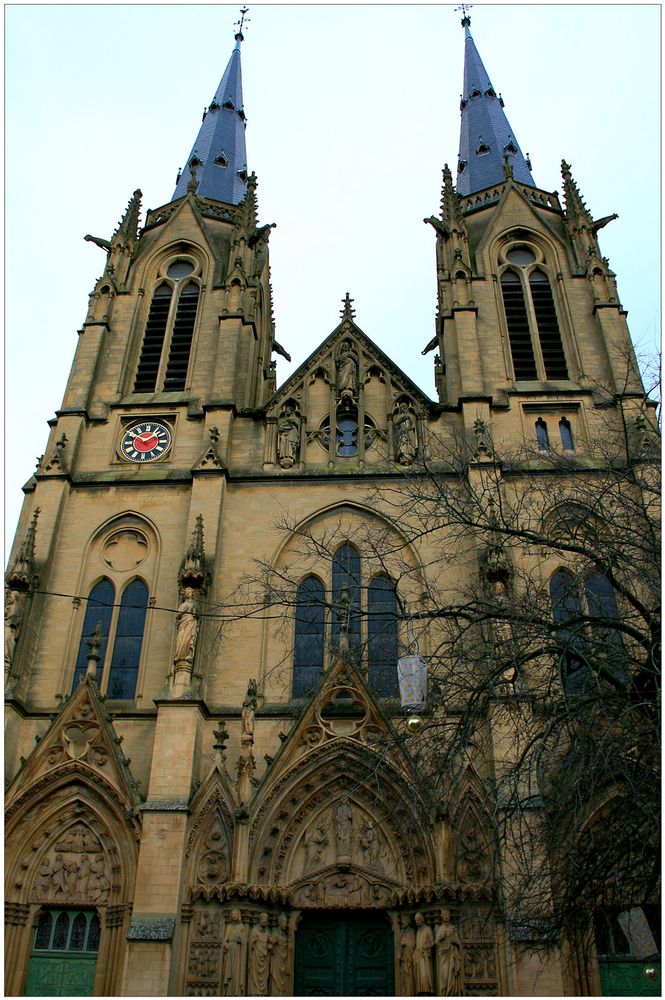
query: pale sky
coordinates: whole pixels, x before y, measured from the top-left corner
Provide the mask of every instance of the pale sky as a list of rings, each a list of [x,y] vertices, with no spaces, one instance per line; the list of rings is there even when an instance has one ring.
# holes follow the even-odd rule
[[[350,291],[359,326],[433,399],[433,356],[419,353],[433,335],[436,298],[434,231],[421,220],[439,211],[442,166],[457,164],[464,36],[454,5],[259,5],[251,6],[242,54],[248,166],[258,174],[260,223],[277,223],[269,241],[277,338],[294,357],[291,365],[278,357],[279,385],[338,324],[343,295]],[[229,57],[239,8],[231,5],[50,5],[5,6],[6,368],[6,531],[10,545],[23,496],[21,489],[46,446],[49,420],[60,405],[90,291],[104,267],[105,254],[82,237],[87,233],[110,239],[135,187],[143,189],[143,212],[167,203]],[[616,212],[620,217],[600,232],[601,249],[615,272],[634,341],[648,352],[660,343],[660,9],[658,5],[480,5],[471,8],[471,33],[523,151],[530,154],[535,183],[546,190],[561,190],[560,162],[566,158],[594,219]]]

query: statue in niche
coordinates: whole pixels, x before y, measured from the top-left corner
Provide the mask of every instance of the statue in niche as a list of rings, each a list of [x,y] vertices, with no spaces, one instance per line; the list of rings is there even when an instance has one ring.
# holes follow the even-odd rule
[[[269,960],[272,942],[268,924],[268,913],[262,912],[259,918],[259,922],[252,928],[249,939],[249,959],[248,963],[249,975],[248,994],[255,996],[268,996]]]
[[[432,951],[434,944],[434,939],[432,931],[421,912],[417,912],[415,916],[416,932],[416,941],[413,960],[415,995],[434,995],[432,961]]]
[[[353,814],[348,795],[344,794],[335,809],[335,830],[338,856],[350,857],[352,846]]]
[[[398,463],[405,466],[411,466],[417,455],[418,447],[416,421],[406,402],[401,402],[393,421],[395,432],[395,458]]]
[[[460,996],[463,992],[464,981],[461,942],[456,928],[450,921],[450,913],[447,909],[441,912],[442,922],[436,931],[438,996]]]
[[[255,725],[255,714],[257,706],[257,689],[255,680],[250,680],[241,711],[241,744],[252,744],[254,735]]]
[[[379,844],[376,831],[370,820],[366,825],[363,831],[360,839],[360,843],[362,850],[364,864],[370,867],[377,867],[377,863]]]
[[[402,914],[401,919],[402,929],[399,942],[399,962],[401,981],[401,995],[406,996],[415,996],[414,968],[414,954],[416,946],[416,930],[411,926],[409,914]]]
[[[5,676],[10,671],[23,617],[23,607],[25,599],[25,594],[16,590],[9,590],[6,596],[4,616],[5,629],[4,636],[4,654]]]
[[[222,952],[222,996],[240,996],[244,994],[244,983],[243,950],[245,935],[245,929],[239,910],[233,908],[225,928]]]
[[[173,663],[176,668],[181,667],[192,668],[199,625],[198,607],[195,597],[193,588],[187,586],[184,591],[184,599],[178,608],[176,619],[177,633]]]
[[[325,829],[321,824],[313,828],[311,832],[307,834],[305,842],[305,870],[309,870],[322,864],[323,854],[325,849],[329,842]]]
[[[349,340],[345,340],[341,344],[336,363],[336,368],[337,390],[339,398],[347,397],[355,398],[357,389],[358,373],[358,364],[355,353]]]
[[[481,837],[475,828],[470,825],[462,835],[460,841],[458,868],[458,877],[462,882],[475,883],[484,881],[489,875],[489,868],[486,856],[486,849]]]
[[[288,995],[289,976],[288,971],[288,951],[289,947],[288,930],[288,919],[285,913],[280,913],[278,923],[271,936],[271,946],[269,960],[269,996],[284,996]]]
[[[293,406],[288,403],[284,408],[278,422],[278,442],[277,446],[279,463],[282,468],[291,468],[297,462],[300,442],[300,420]]]

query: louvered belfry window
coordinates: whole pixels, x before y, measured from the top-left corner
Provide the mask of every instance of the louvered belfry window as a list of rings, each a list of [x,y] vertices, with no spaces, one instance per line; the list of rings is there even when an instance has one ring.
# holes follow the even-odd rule
[[[195,280],[184,280],[194,267],[187,262],[178,261],[168,269],[167,275],[175,280],[162,282],[154,292],[146,324],[134,387],[134,393],[152,393],[164,391],[181,391],[185,389],[200,292],[199,286]]]
[[[519,271],[511,269],[504,271],[500,281],[515,380],[555,380],[568,379],[568,370],[551,287],[547,274],[536,268],[527,273],[526,266]]]

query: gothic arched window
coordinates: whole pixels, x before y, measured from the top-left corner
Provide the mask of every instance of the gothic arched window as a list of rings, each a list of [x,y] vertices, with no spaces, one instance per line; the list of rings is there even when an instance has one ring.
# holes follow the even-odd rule
[[[327,586],[317,576],[307,576],[299,584],[296,596],[292,691],[293,698],[307,697],[315,688],[326,661],[331,656],[335,657],[345,642],[357,663],[365,665],[370,686],[380,697],[398,697],[398,606],[395,586],[386,574],[380,573],[363,586],[363,561],[357,547],[348,541],[339,545],[332,558],[331,572]],[[329,601],[331,609],[330,619],[325,613]]]
[[[561,649],[562,661],[562,681],[564,689],[567,693],[575,693],[584,689],[588,675],[588,666],[583,655],[584,636],[583,629],[583,610],[576,582],[570,573],[564,570],[558,570],[550,580],[550,593],[557,638]]]
[[[515,380],[556,379],[568,379],[567,365],[558,323],[554,299],[547,275],[539,267],[527,272],[528,264],[527,255],[535,260],[534,255],[526,249],[517,248],[508,252],[507,257],[512,263],[520,264],[519,272],[511,267],[504,271],[500,280]]]
[[[590,659],[604,661],[604,666],[616,679],[625,675],[625,651],[621,635],[616,626],[619,618],[614,591],[606,576],[597,571],[588,574],[580,588],[570,573],[560,569],[550,580],[550,591],[554,621],[557,627],[557,639],[561,647],[563,658],[562,682],[566,692],[573,693],[583,690],[587,683]]]
[[[100,623],[101,629],[101,641],[97,666],[97,679],[101,689],[111,698],[130,699],[134,697],[140,659],[148,601],[148,590],[143,580],[135,579],[123,590],[119,607],[115,605],[115,589],[110,580],[105,578],[94,586],[89,595],[80,641],[73,682],[74,691],[86,672],[90,651],[89,641]]]
[[[575,449],[572,427],[567,418],[563,417],[559,422],[559,426],[562,448],[571,451]]]
[[[134,580],[127,586],[122,595],[113,645],[113,650],[106,692],[108,697],[120,699],[132,699],[135,693],[148,601],[148,589],[142,580]]]
[[[382,574],[373,579],[368,590],[367,661],[369,683],[373,690],[385,697],[396,697],[399,693],[398,680],[396,667],[398,654],[397,603],[394,586],[389,578]]]
[[[550,446],[547,424],[541,417],[535,422],[536,437],[539,450],[544,451],[548,450]]]
[[[134,393],[151,393],[163,391],[182,391],[185,387],[200,291],[198,283],[188,277],[195,268],[189,261],[177,260],[167,270],[168,281],[163,281],[154,292],[145,329],[134,387]]]
[[[338,647],[343,629],[347,631],[349,648],[355,651],[360,645],[361,620],[360,615],[360,556],[355,546],[347,542],[340,546],[333,555],[332,576],[333,616],[333,645]]]
[[[101,629],[101,644],[99,650],[100,659],[99,664],[103,663],[105,658],[115,597],[115,589],[110,580],[104,578],[93,587],[88,598],[76,663],[73,684],[73,691],[75,691],[81,678],[86,672],[90,649],[88,641],[92,636],[99,622]]]
[[[294,697],[298,698],[306,696],[312,692],[318,682],[324,663],[325,619],[325,589],[320,580],[313,576],[309,576],[302,581],[297,589],[296,602],[294,661],[292,692]]]

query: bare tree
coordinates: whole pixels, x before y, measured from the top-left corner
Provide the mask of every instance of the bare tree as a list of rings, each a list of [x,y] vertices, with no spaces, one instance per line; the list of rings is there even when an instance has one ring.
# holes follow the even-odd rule
[[[390,621],[381,613],[379,629],[399,629],[400,652],[424,653],[429,665],[429,695],[424,727],[417,736],[409,736],[402,721],[396,724],[396,737],[405,741],[442,810],[450,809],[463,776],[472,771],[493,820],[496,899],[515,938],[549,941],[562,934],[587,933],[598,907],[625,909],[658,899],[660,775],[660,454],[655,407],[642,395],[606,400],[606,419],[585,447],[555,450],[542,441],[512,449],[492,440],[491,428],[480,419],[468,437],[430,433],[417,462],[379,480],[364,504],[378,515],[373,526],[330,521],[304,528],[286,515],[281,526],[291,539],[291,559],[280,566],[265,561],[223,610],[224,617],[234,618],[234,599],[246,614],[272,618],[283,633],[283,657],[272,664],[275,671],[291,669],[293,618],[302,615],[298,585],[317,565],[333,559],[341,537],[357,543],[363,554],[393,582],[396,600]],[[318,597],[330,647],[348,644],[354,614],[370,622],[373,611],[365,599],[349,605],[327,590]],[[363,670],[370,633],[358,626],[354,656]]]

